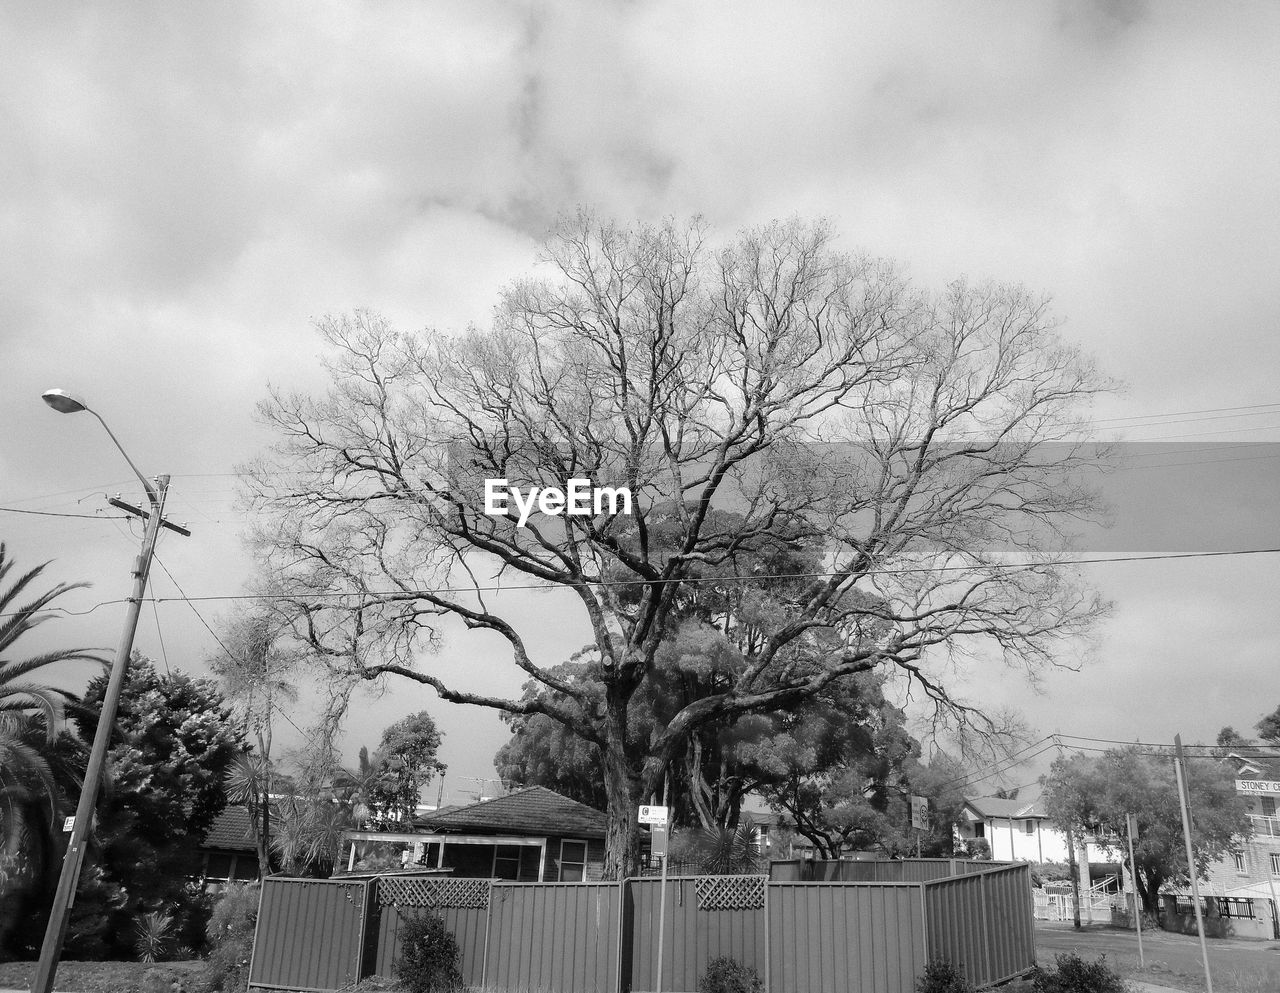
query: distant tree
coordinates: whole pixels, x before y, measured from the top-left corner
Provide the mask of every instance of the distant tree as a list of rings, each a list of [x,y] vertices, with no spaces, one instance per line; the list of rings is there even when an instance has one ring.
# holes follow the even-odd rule
[[[574,733],[571,728],[543,714],[504,714],[503,718],[512,732],[512,737],[501,746],[494,759],[495,768],[503,781],[524,785],[541,785],[598,810],[604,810],[607,804],[607,792],[600,773],[601,754],[597,744]],[[537,690],[531,684],[527,690]]]
[[[1280,705],[1274,711],[1261,719],[1255,726],[1261,739],[1269,743],[1280,745]]]
[[[773,773],[760,789],[770,807],[786,814],[796,831],[813,843],[823,858],[836,859],[845,851],[860,849],[895,850],[907,829],[906,776],[921,754],[918,742],[908,733],[903,712],[885,701],[880,677],[865,676],[843,682],[830,693],[789,714],[779,714],[777,732],[762,738],[757,759],[763,773]]]
[[[298,697],[295,679],[302,655],[288,636],[288,624],[269,610],[257,609],[232,616],[225,624],[220,642],[223,652],[210,661],[241,724],[246,747],[231,768],[227,782],[228,802],[247,809],[255,839],[260,875],[270,871],[271,823],[270,798],[276,773],[272,760],[274,717],[281,704],[295,703]]]
[[[0,542],[0,958],[27,928],[23,926],[39,906],[46,905],[56,881],[62,842],[57,826],[60,816],[73,805],[78,778],[74,765],[68,764],[54,745],[65,726],[67,707],[76,697],[42,683],[40,675],[55,663],[84,661],[94,665],[106,665],[103,653],[83,648],[54,650],[26,658],[12,656],[17,640],[56,615],[48,608],[59,596],[88,584],[60,583],[39,593],[34,587],[49,563],[41,564],[20,575],[13,574],[15,563]]]
[[[392,820],[406,823],[412,820],[422,792],[435,775],[446,772],[446,766],[438,760],[437,753],[441,743],[441,735],[428,712],[420,711],[392,724],[384,730],[374,761],[384,772],[375,782],[370,794],[374,806]]]
[[[1153,913],[1157,910],[1159,890],[1166,884],[1190,885],[1172,754],[1128,746],[1112,749],[1094,757],[1080,755],[1058,758],[1043,781],[1046,810],[1052,823],[1077,838],[1085,834],[1124,836],[1127,813],[1136,815],[1139,833],[1134,845],[1136,872],[1132,872],[1145,908]],[[1232,772],[1214,760],[1192,759],[1187,762],[1188,786],[1194,821],[1193,848],[1197,877],[1206,879],[1208,866],[1231,849],[1236,840],[1252,833],[1245,800],[1235,792]],[[1120,855],[1128,864],[1127,846],[1119,845]]]
[[[200,870],[197,847],[225,805],[224,780],[229,767],[242,748],[240,732],[215,682],[178,672],[160,673],[152,662],[135,652],[124,684],[107,761],[108,778],[97,807],[91,860],[102,872],[98,895],[78,896],[68,931],[67,947],[69,955],[132,957],[134,924],[141,915],[152,912],[174,912],[174,932],[185,944],[200,945],[204,926],[202,901],[191,883]],[[82,741],[63,738],[63,746],[81,750],[93,737],[107,681],[105,674],[90,683],[84,697],[85,712],[76,718]]]

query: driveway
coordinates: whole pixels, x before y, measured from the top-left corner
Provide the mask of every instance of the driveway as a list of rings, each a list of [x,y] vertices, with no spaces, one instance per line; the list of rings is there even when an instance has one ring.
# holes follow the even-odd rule
[[[1089,959],[1103,954],[1127,976],[1186,990],[1204,990],[1203,966],[1199,941],[1197,937],[1160,931],[1142,933],[1147,970],[1139,972],[1137,942],[1134,932],[1101,926],[1086,927],[1077,933],[1071,925],[1036,921],[1035,931],[1037,957],[1041,964],[1051,964],[1055,953],[1073,951]],[[1208,946],[1215,993],[1280,993],[1280,942],[1233,939],[1209,939]]]

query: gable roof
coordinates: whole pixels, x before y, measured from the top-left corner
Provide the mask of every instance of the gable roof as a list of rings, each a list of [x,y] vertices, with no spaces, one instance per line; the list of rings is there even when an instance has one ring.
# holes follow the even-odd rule
[[[541,786],[534,786],[515,791],[504,796],[420,816],[415,823],[432,829],[481,832],[491,834],[499,834],[601,838],[605,836],[606,818],[604,813]]]
[[[1017,819],[1046,818],[1047,814],[1041,801],[1013,800],[996,797],[967,798],[965,803],[980,819],[999,818],[1012,818]]]

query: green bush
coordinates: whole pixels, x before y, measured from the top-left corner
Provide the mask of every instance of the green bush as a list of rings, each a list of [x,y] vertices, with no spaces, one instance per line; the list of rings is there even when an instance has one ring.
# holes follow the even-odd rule
[[[720,957],[710,961],[699,983],[699,993],[761,993],[763,986],[761,979],[753,968],[739,963],[731,957]]]
[[[210,953],[201,981],[201,989],[207,993],[242,993],[247,990],[249,970],[259,903],[259,886],[255,883],[245,885],[231,885],[214,905],[206,930]]]
[[[1074,953],[1060,953],[1055,956],[1055,963],[1052,971],[1036,966],[1032,974],[1032,988],[1035,993],[1128,993],[1130,988],[1118,973],[1106,964],[1105,954],[1095,961],[1087,961]]]
[[[462,979],[459,966],[460,954],[456,938],[446,927],[442,918],[438,914],[422,913],[405,918],[400,934],[402,953],[396,964],[396,975],[410,993],[451,993],[462,988]]]
[[[924,973],[916,980],[916,993],[973,993],[973,988],[965,978],[962,971],[947,960],[934,960],[927,964]]]

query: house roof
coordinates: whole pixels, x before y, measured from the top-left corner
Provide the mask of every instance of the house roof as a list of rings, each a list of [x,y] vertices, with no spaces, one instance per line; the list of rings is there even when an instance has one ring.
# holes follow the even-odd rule
[[[1271,778],[1280,773],[1280,748],[1261,746],[1250,746],[1245,754],[1234,751],[1227,753],[1227,759],[1235,765],[1237,778]]]
[[[1032,801],[994,797],[967,798],[965,803],[980,819],[999,818],[1029,819],[1038,818],[1046,818],[1047,814],[1040,799]]]
[[[256,843],[248,811],[240,805],[228,805],[217,818],[206,834],[201,847],[209,849],[252,852],[256,851]]]
[[[501,797],[423,815],[416,819],[417,824],[431,829],[465,831],[499,834],[601,838],[605,836],[606,818],[604,813],[541,786],[534,786],[518,790]]]

